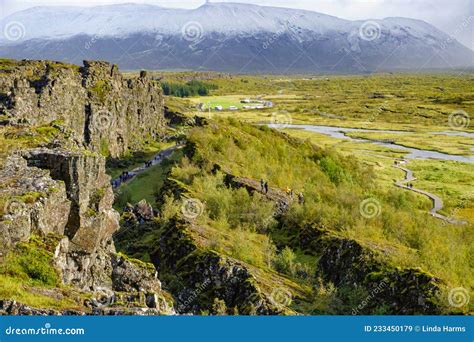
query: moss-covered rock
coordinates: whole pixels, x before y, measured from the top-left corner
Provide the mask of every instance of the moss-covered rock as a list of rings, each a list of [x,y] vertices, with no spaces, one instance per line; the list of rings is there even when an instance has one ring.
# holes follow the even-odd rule
[[[137,78],[126,80],[118,71],[117,67],[106,62],[85,61],[83,68],[73,65],[48,61],[24,61],[2,60],[0,64],[0,115],[4,116],[10,124],[35,125],[48,125],[52,122],[60,122],[71,131],[69,142],[80,147],[84,145],[90,149],[108,156],[117,157],[125,155],[131,149],[136,149],[145,143],[161,136],[165,129],[164,107],[162,90],[159,84],[151,80],[144,74]]]
[[[325,281],[333,283],[337,288],[354,289],[363,288],[370,298],[364,305],[359,305],[353,308],[353,312],[369,314],[376,312],[379,308],[383,307],[386,313],[395,314],[439,314],[442,310],[437,304],[436,298],[442,284],[440,280],[421,270],[417,269],[400,267],[391,263],[382,249],[367,245],[362,242],[340,236],[333,232],[318,229],[314,227],[306,229],[308,235],[308,230],[313,232],[313,238],[305,241],[311,245],[306,247],[311,249],[319,255],[318,273]]]

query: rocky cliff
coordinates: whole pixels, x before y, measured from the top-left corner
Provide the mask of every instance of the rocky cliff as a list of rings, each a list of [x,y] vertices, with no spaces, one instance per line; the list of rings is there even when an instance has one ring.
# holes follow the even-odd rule
[[[123,314],[127,313],[148,314],[174,314],[171,296],[162,290],[154,266],[116,253],[112,235],[119,229],[119,214],[113,209],[114,195],[106,169],[104,156],[119,157],[149,141],[156,141],[164,131],[163,99],[161,87],[143,72],[137,77],[127,79],[117,71],[117,67],[104,62],[85,62],[83,67],[47,61],[22,61],[0,60],[0,137],[3,146],[0,150],[0,273],[18,292],[39,293],[38,307],[48,307],[47,311],[13,301],[18,297],[2,288],[0,314]],[[65,305],[46,304],[52,297],[58,302],[65,301]]]
[[[97,311],[93,314],[101,314],[97,309],[110,310],[110,306],[117,305],[135,306],[153,309],[152,313],[168,314],[173,312],[169,297],[163,293],[155,270],[153,266],[116,253],[112,237],[114,232],[119,228],[118,215],[112,208],[114,196],[110,184],[110,177],[105,174],[105,158],[84,152],[71,152],[59,150],[37,149],[24,152],[23,156],[13,156],[8,158],[0,174],[2,182],[1,195],[5,203],[4,211],[0,222],[1,253],[6,259],[4,267],[8,270],[8,263],[17,253],[21,254],[27,244],[39,240],[34,245],[35,250],[47,250],[49,259],[48,264],[58,271],[60,278],[58,286],[70,285],[93,299],[80,303]],[[15,311],[35,314],[35,310],[11,304],[4,312]]]
[[[82,147],[114,157],[118,157],[143,144],[159,137],[164,132],[163,97],[162,90],[159,84],[148,77],[145,71],[139,77],[127,79],[119,72],[117,66],[104,62],[85,61],[83,67],[48,61],[24,61],[0,60],[0,115],[3,124],[44,125],[53,122],[66,128],[69,134],[68,145]]]

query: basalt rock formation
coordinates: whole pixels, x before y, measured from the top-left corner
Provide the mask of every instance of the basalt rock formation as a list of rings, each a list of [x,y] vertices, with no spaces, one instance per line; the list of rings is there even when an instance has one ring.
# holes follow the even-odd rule
[[[17,256],[24,257],[26,252],[39,253],[48,259],[41,265],[48,269],[52,267],[53,289],[46,290],[32,287],[34,291],[44,291],[60,298],[63,285],[73,289],[82,300],[75,306],[77,310],[43,310],[13,301],[9,298],[1,298],[0,314],[127,314],[173,314],[172,298],[162,290],[153,265],[118,254],[114,246],[113,235],[119,228],[119,214],[113,209],[114,195],[106,169],[104,156],[119,157],[149,140],[157,140],[164,130],[163,99],[161,86],[148,78],[144,71],[139,77],[126,79],[118,71],[117,67],[104,62],[85,62],[83,67],[47,61],[22,61],[0,60],[0,114],[3,137],[13,132],[9,138],[13,145],[2,150],[0,165],[0,266],[5,268],[2,272],[15,275],[18,270],[8,271],[8,262],[13,262]],[[43,136],[25,146],[20,140],[37,136]],[[36,272],[22,261],[21,268]],[[59,132],[54,141],[48,132]]]
[[[436,296],[442,284],[441,280],[423,270],[396,266],[383,257],[391,253],[389,247],[382,249],[376,246],[370,246],[354,239],[349,239],[323,228],[312,226],[301,227],[298,242],[299,246],[311,255],[317,250],[319,258],[318,265],[319,274],[325,281],[333,283],[336,287],[355,290],[359,288],[365,289],[371,297],[371,303],[362,307],[353,309],[353,314],[370,313],[375,307],[385,307],[390,313],[407,315],[418,314],[440,314],[440,309],[436,302]]]
[[[8,187],[2,187],[2,195],[11,195],[6,210],[0,222],[1,251],[4,256],[19,242],[26,242],[34,236],[49,237],[52,261],[56,269],[60,272],[62,285],[71,285],[78,290],[93,294],[97,299],[84,304],[96,310],[93,314],[110,314],[110,306],[119,303],[127,303],[146,308],[153,309],[152,313],[168,314],[174,312],[169,302],[169,296],[164,296],[153,265],[141,262],[116,253],[112,237],[119,227],[118,214],[112,209],[113,193],[110,184],[110,177],[105,174],[105,158],[84,153],[42,149],[25,152],[23,156],[14,156],[7,159],[6,164],[1,173],[2,182],[9,182]],[[24,311],[25,307],[20,306],[17,311],[35,314],[36,310]]]
[[[163,133],[165,122],[163,111],[163,96],[160,84],[150,79],[144,71],[136,78],[125,79],[116,66],[105,62],[84,61],[84,67],[48,61],[21,61],[1,60],[0,65],[0,116],[3,124],[19,124],[38,125],[55,123],[67,128],[69,136],[68,144],[115,157],[121,156],[129,150],[160,137]]]

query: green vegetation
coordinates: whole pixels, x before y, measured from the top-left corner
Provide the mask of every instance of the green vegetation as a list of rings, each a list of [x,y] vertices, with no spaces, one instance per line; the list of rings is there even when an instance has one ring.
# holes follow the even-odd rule
[[[48,143],[63,136],[63,135],[57,125],[50,124],[36,127],[23,127],[3,126],[0,130],[0,166],[2,166],[5,159],[8,155],[15,151],[20,151],[40,146],[40,145]]]
[[[71,299],[75,296],[80,298],[80,294],[77,293],[68,289],[67,290],[59,291],[52,296],[41,287],[25,285],[22,280],[17,278],[6,275],[0,275],[0,297],[11,299],[32,307],[36,308],[59,309],[57,310],[66,309],[81,309],[81,304]]]
[[[211,79],[219,88],[211,93],[216,96],[241,94],[252,95],[261,95],[264,99],[274,101],[276,110],[287,110],[295,123],[300,122],[319,124],[326,124],[349,127],[406,129],[410,127],[415,129],[430,126],[444,127],[444,130],[449,130],[448,118],[453,112],[462,110],[469,114],[474,112],[474,101],[473,75],[442,75],[377,74],[365,76],[338,76],[303,78],[270,76],[266,77],[251,76]],[[242,119],[258,120],[258,112],[242,114]],[[474,127],[472,118],[470,128]]]
[[[302,284],[317,282],[315,267],[319,251],[303,251],[298,248],[299,229],[308,225],[322,227],[344,238],[355,239],[364,245],[382,252],[387,263],[401,267],[418,267],[444,280],[447,287],[463,286],[470,289],[474,286],[474,278],[466,276],[471,266],[466,262],[474,249],[474,240],[468,236],[474,225],[459,226],[447,225],[428,215],[429,201],[413,193],[399,190],[393,186],[393,180],[402,178],[402,172],[391,167],[395,158],[404,155],[399,151],[363,143],[343,142],[335,145],[332,138],[298,139],[263,126],[257,127],[245,124],[233,119],[211,121],[207,126],[194,128],[188,133],[189,147],[185,157],[169,171],[168,180],[185,190],[186,197],[198,199],[203,206],[203,212],[196,220],[196,227],[190,231],[201,246],[242,261],[262,274],[259,283],[265,287],[274,272]],[[258,191],[260,178],[268,181],[270,188],[282,194],[289,188],[304,194],[305,203],[292,202],[287,213],[277,221],[272,216],[274,202],[269,201]],[[162,225],[182,210],[182,200],[168,198],[158,203],[161,214],[159,221]],[[252,194],[241,188],[230,187],[226,182],[226,173],[255,181],[257,191]],[[315,301],[312,305],[304,304],[306,310],[313,312],[329,294],[326,285],[314,292]],[[378,213],[374,216],[364,216],[360,205],[367,199],[374,200]],[[337,299],[345,298],[351,302],[363,299],[363,295],[351,292],[344,295],[342,288],[337,291]],[[155,240],[151,231],[142,241],[143,247]],[[340,302],[334,312],[345,312]],[[328,147],[317,147],[312,141],[324,146],[324,141],[328,142]],[[292,130],[296,135],[308,133]],[[352,155],[355,147],[357,159]]]
[[[199,105],[197,104],[203,103],[204,105],[203,109],[209,109],[213,110],[217,106],[222,106],[223,110],[227,110],[229,107],[233,106],[242,109],[244,105],[249,105],[241,102],[244,99],[249,98],[249,96],[241,95],[226,95],[224,96],[218,96],[198,97],[194,97],[189,100],[195,105]]]
[[[472,155],[473,138],[433,134],[445,131],[474,132],[472,118],[463,125],[454,126],[449,117],[458,110],[472,116],[474,109],[473,75],[389,75],[318,77],[241,76],[183,73],[165,76],[162,82],[169,110],[190,116],[205,116],[207,124],[178,128],[173,133],[188,140],[186,148],[175,152],[169,160],[150,168],[117,190],[115,208],[122,211],[128,202],[134,204],[145,198],[160,213],[154,221],[144,223],[139,232],[126,229],[116,247],[147,263],[162,241],[162,234],[171,231],[178,218],[186,222],[183,240],[197,244],[196,261],[204,252],[215,253],[242,264],[252,273],[259,288],[269,295],[276,288],[288,289],[296,298],[290,308],[303,313],[347,313],[369,295],[367,289],[346,288],[321,279],[318,263],[323,252],[312,243],[322,231],[337,241],[352,241],[377,254],[387,269],[414,268],[415,275],[424,272],[441,280],[443,297],[440,302],[445,303],[449,289],[463,287],[474,297],[474,277],[472,257],[474,253],[474,174],[471,164],[433,160],[411,160],[409,165],[417,178],[413,186],[441,196],[444,202],[443,214],[466,221],[467,225],[450,225],[429,215],[432,204],[426,197],[394,187],[394,181],[404,178],[403,171],[393,168],[394,160],[405,156],[406,152],[396,148],[340,139],[297,129],[276,130],[251,124],[272,122],[279,113],[289,122],[359,128],[401,130],[403,134],[376,132],[352,132],[347,135],[372,140],[388,140],[402,145],[460,155]],[[51,265],[51,249],[35,236],[31,241],[19,244],[6,258],[1,268],[0,294],[28,303],[51,305],[46,297],[30,298],[30,289],[50,290],[57,287],[60,277]],[[0,134],[0,152],[3,156],[12,151],[43,145],[61,136],[60,121],[41,127],[2,127]],[[165,145],[151,144],[147,150],[133,153],[123,160],[107,160],[108,172],[113,178],[150,160]],[[242,107],[240,99],[258,97],[275,103],[274,109],[229,111],[205,113],[197,111],[196,104]],[[212,298],[209,313],[230,313],[221,300]],[[190,199],[198,203],[196,217],[188,218],[182,205]],[[91,197],[90,215],[94,217],[103,190],[99,189]],[[99,82],[90,90],[99,97],[107,96],[109,85]],[[180,281],[177,274],[159,274],[166,286]],[[33,203],[41,194],[27,193],[17,199],[25,203]],[[268,182],[271,192],[267,196],[260,191],[260,178]],[[378,270],[368,274],[367,278],[379,280],[385,276]],[[122,224],[127,225],[134,215],[126,212],[122,214]],[[362,206],[367,200],[376,210],[365,212]],[[281,198],[287,200],[292,190],[293,197],[281,211]],[[382,314],[389,312],[387,307],[381,306],[373,313]],[[0,70],[9,68],[9,61],[0,60]],[[101,152],[107,156],[108,147],[101,145]],[[470,307],[460,309],[460,313],[472,311]],[[141,261],[132,260],[145,268]]]
[[[46,64],[42,65],[43,61],[38,61],[24,60],[20,61],[11,59],[0,58],[0,78],[3,73],[7,73],[16,70],[21,70],[24,76],[28,77],[31,80],[38,80],[41,76],[34,71],[37,66],[46,66],[49,74],[55,76],[62,70],[73,70],[77,72],[79,71],[80,67],[76,65],[59,62],[47,62]]]
[[[119,253],[116,255],[130,262],[139,268],[139,269],[144,270],[151,274],[152,275],[154,275],[156,271],[155,267],[150,263],[144,262],[141,260],[133,258],[131,258],[122,253]]]
[[[349,132],[347,135],[354,138],[359,138],[378,141],[388,141],[400,145],[425,150],[430,150],[453,155],[464,155],[468,156],[472,154],[473,138],[458,136],[450,136],[442,134],[434,134],[430,132],[406,132],[402,134],[371,132]]]
[[[467,288],[472,288],[474,279],[466,276],[470,267],[466,262],[474,247],[474,240],[467,236],[473,225],[459,226],[445,225],[424,212],[426,203],[410,192],[400,191],[392,186],[380,188],[374,180],[375,176],[371,167],[364,166],[351,158],[345,158],[331,150],[319,149],[308,143],[298,141],[263,127],[256,128],[232,121],[214,123],[203,129],[194,129],[189,137],[191,143],[197,147],[191,165],[186,165],[179,180],[186,184],[192,195],[209,204],[210,189],[202,190],[201,180],[207,178],[203,170],[212,170],[215,163],[228,173],[257,180],[262,177],[268,181],[271,187],[283,190],[288,187],[303,192],[306,200],[303,205],[293,203],[283,219],[283,225],[298,234],[294,227],[302,227],[306,224],[315,224],[332,230],[349,238],[356,238],[368,245],[377,246],[385,251],[386,257],[396,265],[420,267],[440,277],[453,286],[461,284]],[[221,206],[227,208],[225,218],[213,223],[215,219],[207,209],[205,215],[209,215],[208,224],[232,228],[231,218],[235,211],[245,207],[241,205],[233,207],[232,202],[220,199]],[[367,198],[375,200],[381,212],[377,217],[365,218],[361,213],[360,204]],[[247,242],[245,255],[252,255],[257,247]],[[278,245],[285,242],[278,240],[278,234],[273,234],[270,227],[270,235]],[[221,186],[217,184],[217,192],[223,191]],[[173,170],[173,177],[177,177],[179,173]],[[445,259],[444,255],[450,255],[449,261]]]
[[[163,82],[162,87],[165,95],[180,97],[201,96],[206,96],[209,94],[210,90],[217,89],[217,85],[206,83],[199,81],[193,80],[183,84],[171,83]]]
[[[60,237],[53,235],[49,235],[42,237],[32,235],[29,241],[17,244],[15,248],[8,253],[0,265],[0,298],[7,298],[12,300],[16,300],[24,304],[39,308],[64,309],[81,308],[80,300],[85,296],[61,285],[60,275],[53,265],[53,253]],[[79,298],[79,303],[72,299],[73,298]]]
[[[89,89],[89,91],[96,95],[98,99],[102,102],[104,102],[106,98],[109,94],[111,90],[111,85],[107,83],[108,82],[101,80],[99,80],[95,82],[95,84]]]
[[[0,274],[7,275],[20,279],[33,285],[37,285],[49,287],[53,287],[59,285],[59,279],[58,274],[52,264],[53,251],[59,241],[59,237],[53,235],[49,235],[43,238],[33,235],[28,242],[17,244],[14,250],[7,254],[4,261],[0,266]]]
[[[0,71],[7,71],[13,69],[17,64],[17,62],[16,61],[11,59],[1,58],[0,61]]]
[[[450,217],[454,217],[460,220],[468,221],[472,223],[474,220],[474,179],[473,166],[469,164],[447,161],[423,160],[414,160],[410,162],[410,167],[414,172],[417,179],[414,183],[415,186],[436,194],[442,198],[444,203],[443,213]]]

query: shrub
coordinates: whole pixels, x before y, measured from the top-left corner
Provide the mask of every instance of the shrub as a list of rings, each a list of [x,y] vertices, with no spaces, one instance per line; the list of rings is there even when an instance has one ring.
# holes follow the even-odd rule
[[[177,215],[180,210],[180,207],[179,203],[174,200],[172,196],[165,195],[164,199],[162,207],[161,205],[160,215],[160,219],[161,219],[163,224],[166,225],[171,219]]]
[[[227,315],[227,307],[225,301],[222,300],[217,298],[214,298],[214,301],[212,307],[212,314],[215,315],[220,316]]]
[[[329,178],[334,184],[338,185],[345,181],[349,180],[349,177],[347,176],[345,171],[341,165],[334,160],[329,156],[328,156],[321,159],[320,162],[321,169],[324,171]]]
[[[292,249],[288,247],[285,247],[276,257],[274,261],[274,265],[275,269],[279,272],[284,273],[291,275],[294,275],[296,270],[295,264],[296,262],[296,256]]]

